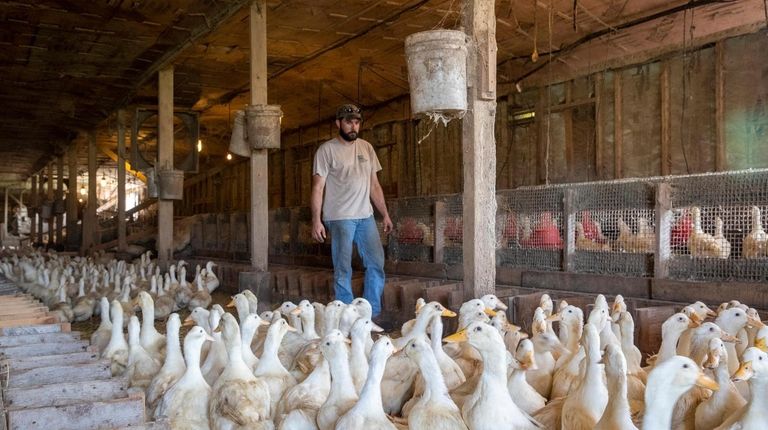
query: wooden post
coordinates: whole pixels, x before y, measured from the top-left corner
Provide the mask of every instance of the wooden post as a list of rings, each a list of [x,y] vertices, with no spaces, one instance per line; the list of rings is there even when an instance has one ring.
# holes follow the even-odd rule
[[[513,172],[511,160],[512,156],[511,155],[514,148],[511,147],[512,143],[509,137],[509,111],[508,109],[512,95],[508,95],[502,98],[501,102],[498,106],[499,124],[499,138],[501,142],[501,147],[505,154],[503,158],[502,168],[506,168],[506,171],[499,171],[498,175],[504,179],[502,183],[498,183],[498,186],[503,189],[510,189],[514,187],[513,180]]]
[[[564,126],[565,153],[566,163],[567,181],[573,181],[575,174],[574,148],[573,135],[573,108],[562,110]],[[565,82],[565,89],[566,103],[571,103],[573,100],[573,80],[569,80]]]
[[[158,160],[155,168],[159,170],[173,169],[173,77],[174,69],[172,65],[159,71],[158,84],[158,104],[159,108],[158,115]],[[173,201],[160,199],[158,203],[158,229],[156,245],[158,254],[159,264],[162,270],[168,270],[169,262],[173,259],[172,251],[173,229]]]
[[[621,71],[617,70],[614,74],[614,178],[619,179],[623,177],[622,160],[623,134],[622,117],[622,88]]]
[[[9,215],[8,206],[9,201],[8,199],[9,191],[9,187],[6,186],[4,193],[4,206],[3,229],[3,234],[2,238],[5,239],[8,235],[9,224],[8,219],[8,213]]]
[[[566,189],[564,193],[564,216],[565,244],[563,258],[563,271],[570,272],[574,270],[575,241],[576,232],[575,231],[575,215],[574,204],[575,190],[571,189]]]
[[[670,153],[671,131],[670,102],[670,66],[668,61],[663,61],[660,79],[660,88],[661,92],[660,96],[661,108],[661,145],[660,149],[661,161],[661,175],[666,176],[671,174],[671,162]]]
[[[68,154],[68,170],[69,184],[68,188],[69,192],[67,196],[67,243],[69,248],[76,248],[78,236],[76,234],[78,218],[78,202],[79,196],[77,167],[78,161],[78,151],[79,153],[78,143],[75,141],[70,144]]]
[[[551,120],[547,114],[547,108],[549,101],[547,95],[547,87],[542,85],[538,90],[537,102],[535,108],[535,115],[537,139],[537,171],[539,184],[548,182],[547,167],[547,151],[546,144],[547,134],[545,121]]]
[[[30,206],[34,209],[30,214],[30,221],[31,225],[29,238],[31,243],[33,243],[36,241],[37,229],[37,216],[39,213],[39,205],[38,182],[38,177],[35,173],[31,177],[31,185]]]
[[[125,110],[119,109],[117,115],[117,148],[118,152],[117,169],[117,219],[118,241],[118,250],[123,251],[127,248],[126,237],[126,216],[125,212],[126,208],[126,167],[125,138]]]
[[[44,230],[43,228],[44,222],[41,209],[38,213],[38,220],[37,237],[37,241],[42,247],[43,241]],[[44,201],[43,194],[44,189],[43,176],[43,171],[41,170],[38,175],[38,200],[41,208]]]
[[[82,248],[82,253],[87,254],[94,245],[94,239],[97,219],[96,218],[97,197],[96,188],[97,184],[96,179],[96,137],[94,132],[88,132],[88,194],[83,221]]]
[[[667,278],[669,272],[668,265],[671,255],[671,238],[670,234],[672,221],[671,200],[671,186],[667,183],[659,183],[656,192],[656,201],[655,205],[656,219],[656,246],[654,260],[654,274],[655,278],[660,279]]]
[[[602,71],[595,74],[595,160],[597,180],[604,180],[604,168],[603,164],[604,160],[604,130],[605,122],[604,103],[603,99],[604,95],[604,75]]]
[[[725,135],[725,104],[724,100],[725,86],[725,81],[724,46],[722,41],[718,41],[715,46],[715,119],[716,136],[715,171],[723,171],[727,169],[727,161]]]
[[[251,221],[250,239],[251,261],[252,267],[259,271],[267,271],[269,243],[268,238],[268,149],[254,149],[251,155],[250,165],[251,169],[250,173],[251,185],[250,189],[251,205],[250,211]],[[255,0],[250,7],[250,105],[267,104],[267,44],[266,31],[267,27],[266,16],[266,0]]]
[[[53,161],[47,165],[47,186],[46,190],[47,194],[47,201],[52,205],[54,197],[53,180]],[[49,218],[47,219],[48,229],[48,235],[47,248],[53,245],[55,240],[54,235],[54,218],[52,209],[51,205],[51,210]]]
[[[57,176],[55,198],[56,201],[63,200],[64,196],[63,184],[64,166],[64,155],[62,154],[57,159]],[[56,216],[56,239],[54,243],[58,245],[63,243],[63,231],[64,213],[58,213]]]
[[[447,206],[445,202],[439,200],[435,202],[434,211],[434,229],[435,227],[434,235],[433,262],[437,264],[444,264],[445,235],[444,235],[447,212]]]
[[[495,292],[495,222],[497,205],[495,196],[496,154],[494,130],[496,103],[496,58],[495,17],[494,2],[487,0],[467,0],[463,22],[469,39],[467,64],[468,76],[468,110],[463,119],[462,136],[464,185],[463,190],[463,269],[465,298],[476,297]]]

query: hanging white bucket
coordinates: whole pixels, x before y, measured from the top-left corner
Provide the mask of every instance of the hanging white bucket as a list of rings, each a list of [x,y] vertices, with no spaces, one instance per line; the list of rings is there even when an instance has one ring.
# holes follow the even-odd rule
[[[280,127],[282,112],[279,105],[249,105],[246,109],[246,114],[247,136],[250,147],[254,149],[280,149]]]
[[[183,190],[184,172],[180,170],[167,169],[158,171],[159,185],[159,198],[162,200],[182,200],[183,196]]]
[[[245,111],[236,111],[235,113],[233,127],[228,150],[231,153],[244,157],[249,157],[251,152],[245,133]]]
[[[466,63],[467,51],[464,32],[453,30],[433,30],[410,34],[405,41],[405,50],[409,76],[411,107],[414,115],[432,113],[436,113],[451,117],[462,116],[467,107]]]

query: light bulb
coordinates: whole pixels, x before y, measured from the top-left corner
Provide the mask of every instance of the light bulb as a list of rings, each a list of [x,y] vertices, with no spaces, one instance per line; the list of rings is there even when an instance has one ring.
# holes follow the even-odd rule
[[[232,155],[231,153],[227,153],[226,158],[227,160],[231,160],[232,159]]]
[[[85,186],[81,186],[80,190],[80,194],[84,196],[87,194],[87,190],[86,190]]]
[[[202,141],[200,140],[198,140],[197,147],[197,151],[200,152],[202,151]]]

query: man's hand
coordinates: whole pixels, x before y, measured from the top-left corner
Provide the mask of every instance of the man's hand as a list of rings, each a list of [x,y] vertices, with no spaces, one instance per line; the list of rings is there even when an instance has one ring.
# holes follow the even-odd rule
[[[384,217],[383,222],[384,233],[389,234],[393,231],[393,225],[392,221],[388,215]]]
[[[316,222],[313,222],[312,234],[312,238],[318,242],[324,242],[326,236],[326,232],[323,224],[320,220]],[[390,225],[391,227],[391,220]]]

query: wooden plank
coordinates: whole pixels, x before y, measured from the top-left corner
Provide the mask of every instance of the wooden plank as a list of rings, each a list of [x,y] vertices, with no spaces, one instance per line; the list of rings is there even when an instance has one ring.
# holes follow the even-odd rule
[[[80,340],[80,332],[71,332],[67,333],[49,333],[20,336],[0,336],[0,347],[7,347],[31,344],[48,343],[57,343],[76,342]]]
[[[0,322],[5,321],[25,319],[35,318],[39,318],[49,316],[47,310],[20,310],[9,310],[9,313],[4,314],[0,315]]]
[[[169,420],[167,418],[163,418],[155,421],[148,422],[135,426],[121,427],[115,429],[117,430],[169,430],[171,429]]]
[[[660,279],[667,278],[669,273],[669,263],[671,256],[671,226],[673,215],[671,209],[671,186],[667,183],[659,183],[656,190],[655,214],[656,218],[656,237],[654,263],[654,274],[655,278]]]
[[[614,147],[614,178],[619,179],[623,177],[622,162],[623,133],[622,116],[622,72],[619,70],[614,73]]]
[[[768,284],[762,283],[734,282],[696,282],[678,281],[666,279],[653,279],[651,286],[651,297],[656,300],[664,300],[685,303],[691,303],[699,301],[716,306],[725,301],[736,300],[758,309],[768,309]]]
[[[522,274],[522,287],[533,288],[595,294],[606,294],[610,295],[621,294],[626,297],[650,298],[650,279],[579,273],[548,272],[542,271],[527,271]]]
[[[40,324],[50,324],[56,322],[56,318],[52,316],[46,316],[42,317],[23,318],[10,320],[0,320],[0,328],[16,327]]]
[[[0,354],[5,357],[10,358],[51,355],[64,354],[78,352],[86,352],[89,346],[89,342],[85,341],[75,341],[77,342],[55,343],[45,343],[29,344],[16,346],[12,346],[0,348]]]
[[[718,41],[715,45],[715,131],[716,135],[715,148],[715,171],[723,171],[727,169],[727,160],[725,136],[725,66],[724,61],[725,49],[723,41]]]
[[[567,272],[572,272],[574,268],[575,244],[575,239],[576,233],[575,231],[576,215],[574,207],[575,189],[566,189],[564,193],[564,210],[565,246],[563,252],[563,270]]]
[[[671,174],[671,154],[670,150],[671,132],[670,101],[670,66],[669,61],[663,61],[662,64],[660,78],[660,105],[661,116],[660,120],[661,132],[661,136],[660,155],[661,175],[665,176]]]
[[[57,365],[30,369],[23,371],[11,372],[8,377],[8,388],[14,388],[64,382],[72,382],[107,379],[111,378],[110,362],[107,359],[92,363]]]
[[[100,356],[99,352],[91,351],[64,354],[43,356],[24,357],[16,358],[10,358],[0,361],[0,365],[5,366],[9,366],[14,371],[23,370],[41,367],[48,367],[65,363],[68,364],[86,364],[98,360]]]
[[[72,329],[69,323],[56,323],[54,324],[43,324],[12,327],[0,327],[0,336],[15,336],[33,334],[68,332]]]
[[[29,387],[8,389],[4,393],[4,399],[9,409],[33,408],[67,405],[81,403],[108,400],[128,397],[128,381],[125,377],[105,380],[71,382],[67,382]]]
[[[575,167],[573,133],[573,113],[572,109],[567,109],[562,111],[564,134],[565,154],[567,174],[567,181],[573,181],[574,179]],[[571,103],[573,98],[573,80],[569,80],[565,82],[565,91],[566,103]]]
[[[548,180],[546,173],[546,161],[547,156],[546,151],[546,132],[545,115],[546,117],[546,121],[551,121],[547,114],[546,106],[548,106],[549,102],[547,98],[547,88],[542,85],[538,90],[538,95],[537,102],[535,106],[535,120],[537,135],[537,163],[538,179],[539,183],[544,183]]]
[[[144,393],[134,393],[128,398],[91,402],[62,406],[13,410],[8,411],[9,430],[49,430],[54,422],[56,430],[79,430],[89,428],[110,428],[143,424],[145,419],[144,402]]]

